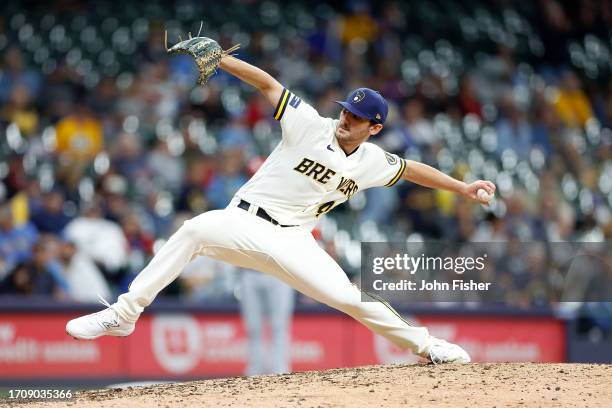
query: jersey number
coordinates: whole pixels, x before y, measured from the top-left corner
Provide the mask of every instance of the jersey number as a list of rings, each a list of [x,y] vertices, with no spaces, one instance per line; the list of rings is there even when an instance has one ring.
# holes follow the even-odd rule
[[[323,204],[322,204],[318,207],[316,217],[318,217],[322,215],[327,213],[334,207],[335,201],[330,201]]]

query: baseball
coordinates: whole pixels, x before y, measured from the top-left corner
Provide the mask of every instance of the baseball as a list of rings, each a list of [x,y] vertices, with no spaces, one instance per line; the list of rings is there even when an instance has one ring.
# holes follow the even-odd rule
[[[493,195],[488,193],[487,191],[483,189],[479,189],[477,192],[477,197],[481,200],[483,200],[487,202],[488,203],[493,199]]]

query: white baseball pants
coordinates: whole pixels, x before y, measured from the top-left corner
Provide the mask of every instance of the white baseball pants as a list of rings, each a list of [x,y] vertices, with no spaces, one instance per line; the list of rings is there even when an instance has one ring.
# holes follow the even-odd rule
[[[349,315],[377,333],[383,336],[402,349],[410,348],[416,354],[423,353],[428,341],[429,334],[426,328],[410,326],[401,316],[387,305],[379,301],[361,302],[361,291],[352,284],[338,264],[321,248],[308,230],[300,227],[279,227],[253,214],[257,208],[253,205],[248,212],[237,207],[234,199],[228,208],[206,212],[187,221],[168,240],[149,263],[132,282],[128,292],[121,295],[113,307],[126,321],[135,322],[145,307],[150,305],[159,292],[176,279],[186,265],[197,256],[207,256],[228,262],[239,267],[258,270],[276,277],[307,296]]]

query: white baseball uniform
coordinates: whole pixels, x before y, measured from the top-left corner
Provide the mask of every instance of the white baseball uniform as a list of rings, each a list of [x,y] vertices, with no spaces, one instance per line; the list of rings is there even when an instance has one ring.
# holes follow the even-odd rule
[[[379,186],[392,186],[400,179],[406,165],[404,160],[383,150],[374,144],[364,143],[348,156],[339,146],[335,136],[338,120],[320,117],[316,110],[285,88],[275,110],[274,118],[281,122],[282,140],[257,172],[237,193],[227,209],[206,212],[189,220],[171,237],[113,306],[124,319],[134,323],[144,308],[150,304],[158,293],[178,276],[186,264],[199,255],[209,256],[241,267],[253,269],[275,276],[306,295],[348,314],[401,348],[409,348],[417,354],[423,353],[427,344],[429,335],[426,327],[412,327],[386,303],[378,301],[362,302],[360,290],[350,282],[343,270],[317,243],[310,232],[318,219],[337,205],[347,200],[357,191]],[[267,219],[262,218],[262,210],[267,214]]]

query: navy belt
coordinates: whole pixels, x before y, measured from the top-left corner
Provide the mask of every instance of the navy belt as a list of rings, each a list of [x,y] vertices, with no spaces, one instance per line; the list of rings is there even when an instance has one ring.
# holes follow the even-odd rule
[[[261,208],[258,208],[256,213],[255,215],[273,224],[274,225],[278,225],[282,227],[294,227],[298,225],[285,225],[281,224],[269,215],[266,211]],[[246,201],[241,199],[238,205],[238,208],[240,208],[248,212],[251,205],[250,203]]]

